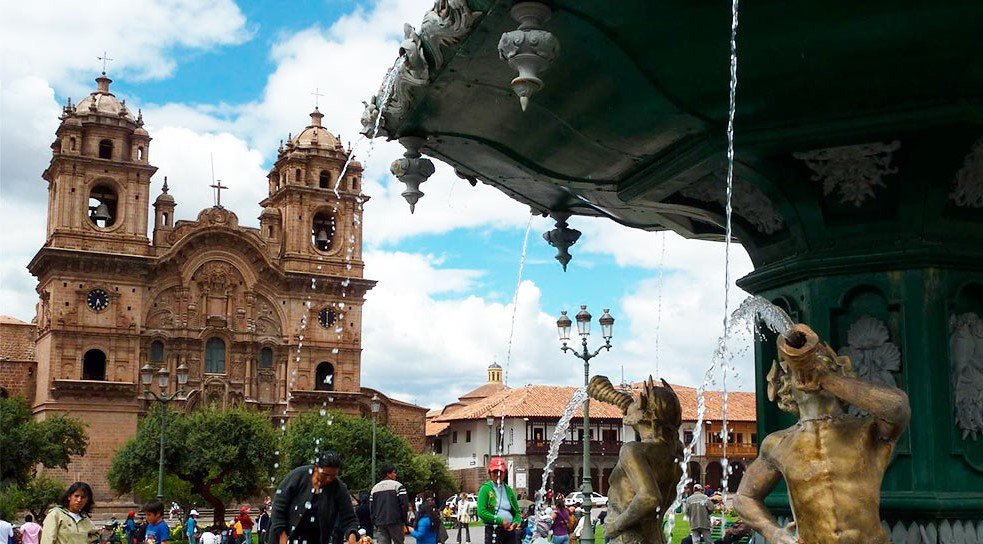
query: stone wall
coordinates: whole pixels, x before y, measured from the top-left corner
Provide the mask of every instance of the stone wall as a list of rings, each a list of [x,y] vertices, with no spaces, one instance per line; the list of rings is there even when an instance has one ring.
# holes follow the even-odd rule
[[[5,316],[0,316],[0,388],[10,396],[21,396],[27,398],[29,402],[33,402],[35,393],[36,370],[34,341],[37,327],[30,323],[21,322]]]
[[[425,424],[426,408],[402,403],[393,402],[388,407],[388,415],[387,428],[394,433],[406,439],[410,444],[415,453],[423,453],[426,447]]]

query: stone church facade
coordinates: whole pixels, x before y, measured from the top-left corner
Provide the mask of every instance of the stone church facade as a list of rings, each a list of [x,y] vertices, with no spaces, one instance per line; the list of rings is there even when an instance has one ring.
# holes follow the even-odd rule
[[[408,439],[417,451],[423,451],[425,409],[361,387],[361,325],[364,296],[376,283],[363,277],[361,164],[352,161],[342,179],[337,179],[350,152],[321,124],[322,114],[315,108],[309,124],[280,148],[267,180],[269,196],[260,203],[259,229],[241,226],[235,213],[221,206],[220,187],[215,206],[199,212],[195,220],[175,220],[177,204],[164,180],[154,202],[150,201],[152,181],[151,140],[139,111],[135,114],[109,91],[110,78],[97,77],[97,90],[62,112],[49,166],[42,175],[49,188],[46,242],[27,267],[38,280],[39,301],[34,326],[33,364],[20,360],[6,373],[19,381],[1,384],[6,392],[28,396],[39,419],[67,412],[88,424],[89,453],[71,464],[64,478],[89,480],[101,502],[114,499],[105,479],[113,454],[136,430],[138,420],[150,406],[138,377],[143,366],[170,371],[170,392],[177,390],[176,373],[183,364],[190,378],[171,408],[187,411],[199,406],[246,407],[265,412],[276,421],[322,406],[370,418],[370,399],[376,394],[381,400],[380,422]],[[3,328],[21,331],[24,324],[10,323]],[[13,366],[14,360],[0,357],[0,365]]]

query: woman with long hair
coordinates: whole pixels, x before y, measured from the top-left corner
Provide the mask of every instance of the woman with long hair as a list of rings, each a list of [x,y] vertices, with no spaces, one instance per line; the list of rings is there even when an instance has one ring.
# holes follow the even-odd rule
[[[427,498],[422,503],[417,513],[416,528],[409,534],[416,539],[417,544],[436,544],[437,535],[441,521],[437,513],[435,503],[433,498]]]
[[[94,505],[92,488],[86,483],[82,482],[75,482],[69,486],[62,498],[59,505],[49,511],[44,521],[41,534],[41,544],[87,544],[98,539],[99,530],[91,520],[90,513]]]

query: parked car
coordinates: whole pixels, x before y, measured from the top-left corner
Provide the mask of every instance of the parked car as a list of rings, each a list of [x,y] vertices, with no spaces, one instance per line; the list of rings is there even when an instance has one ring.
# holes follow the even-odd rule
[[[475,515],[477,508],[477,498],[475,494],[470,493],[466,495],[465,504],[468,510],[471,515]],[[458,495],[453,495],[445,501],[445,505],[455,509],[455,505],[458,501]]]
[[[577,491],[569,494],[564,501],[567,506],[581,506],[583,502],[584,496],[583,492]],[[591,505],[603,507],[607,505],[608,501],[608,498],[596,492],[591,492]]]

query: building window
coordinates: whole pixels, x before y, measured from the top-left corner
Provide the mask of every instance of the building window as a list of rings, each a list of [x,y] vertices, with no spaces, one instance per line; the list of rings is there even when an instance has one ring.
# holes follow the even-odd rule
[[[441,454],[443,453],[443,449],[442,445],[443,443],[442,439],[438,439],[434,441],[433,446],[433,453],[437,454]]]
[[[319,176],[319,188],[330,188],[330,174],[328,171],[322,170]]]
[[[744,437],[743,433],[737,433],[736,436],[736,442],[740,444],[743,444],[744,442]]]
[[[272,368],[273,364],[273,350],[269,347],[265,347],[260,350],[259,359],[259,368]]]
[[[694,434],[692,430],[684,430],[683,435],[683,440],[684,444],[688,445],[688,444],[692,443]]]
[[[458,443],[458,433],[457,431],[453,431],[452,434],[452,443]]]
[[[751,444],[756,444],[757,442],[757,437],[756,433],[752,433],[751,436]]]
[[[138,160],[142,161],[144,157],[144,150],[142,146],[137,148],[137,160]]]
[[[357,191],[358,189],[357,178],[353,177],[352,179],[351,177],[351,190],[353,191]]]
[[[86,352],[83,357],[82,376],[82,380],[91,380],[106,381],[106,354],[101,350],[97,349],[93,349]]]
[[[159,363],[164,361],[164,345],[162,341],[157,340],[152,342],[150,346],[149,354],[149,358],[151,362]]]
[[[89,218],[92,223],[98,227],[103,228],[107,228],[115,224],[117,215],[117,208],[118,198],[116,193],[109,185],[103,184],[96,184],[90,192],[88,205],[89,209]]]
[[[76,138],[71,136],[69,140],[70,144],[70,150],[75,152],[76,148]]]
[[[322,391],[332,391],[334,388],[333,378],[334,380],[334,366],[329,362],[320,362],[316,368],[315,383],[315,390]]]
[[[466,430],[465,441],[466,443],[470,443],[472,439],[472,433],[469,429],[467,432]]]
[[[206,342],[205,359],[205,373],[224,373],[226,366],[226,347],[225,343],[222,339],[213,337]]]
[[[321,251],[327,251],[331,249],[335,235],[335,220],[332,214],[325,212],[319,212],[314,215],[312,222],[312,229],[311,233],[313,246]]]
[[[302,172],[300,168],[296,168],[298,169],[295,169],[295,181],[299,184],[302,180]]]
[[[112,159],[113,149],[113,144],[111,140],[107,139],[104,139],[99,142],[98,151],[99,158],[104,159]]]

